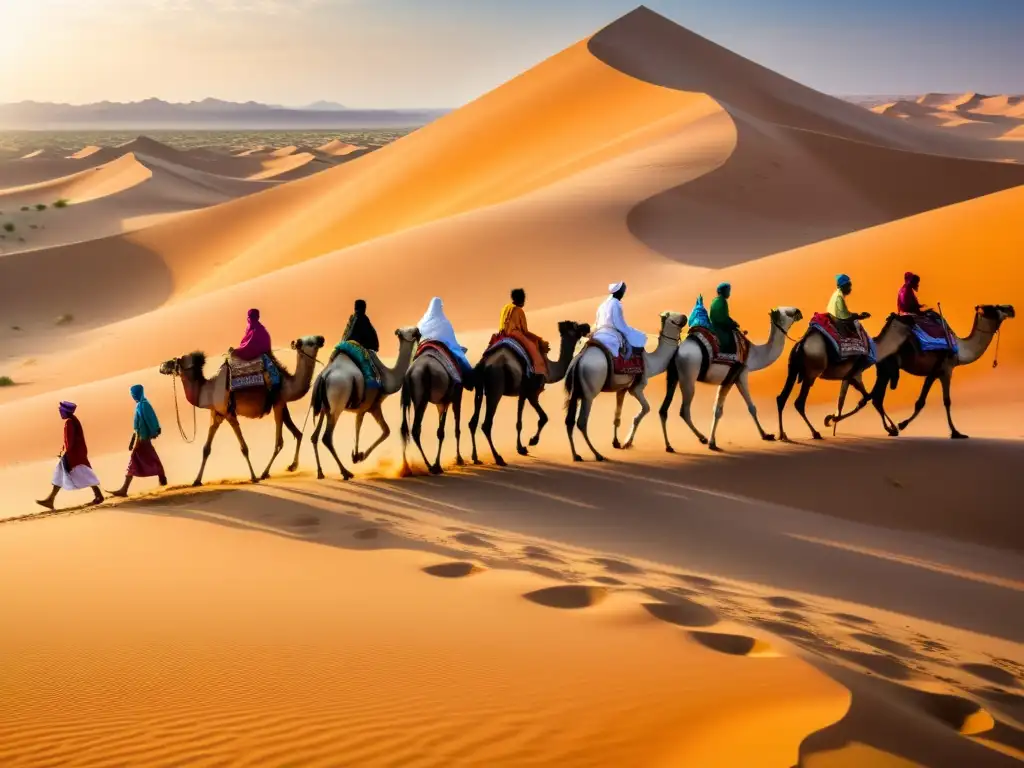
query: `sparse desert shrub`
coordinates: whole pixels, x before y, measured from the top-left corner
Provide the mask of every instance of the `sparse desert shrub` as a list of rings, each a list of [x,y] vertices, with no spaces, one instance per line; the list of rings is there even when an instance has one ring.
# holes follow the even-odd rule
[[[73,322],[74,318],[72,314],[64,314],[55,319],[55,324],[59,326],[67,325]]]
[[[6,376],[0,376],[0,387],[6,387],[13,386],[15,382],[10,377]]]
[[[21,331],[21,330],[20,326],[14,325],[13,325],[10,327],[12,331]]]
[[[23,212],[26,212],[30,210],[30,207],[28,206],[22,206],[20,210]]]
[[[63,198],[56,201],[53,205],[54,208],[58,208],[60,209],[68,207],[69,201]]]
[[[47,205],[45,204],[40,203],[35,205],[35,209],[38,211],[43,211],[47,209]]]
[[[4,232],[12,233],[16,230],[16,226],[11,222],[6,222],[3,226]]]

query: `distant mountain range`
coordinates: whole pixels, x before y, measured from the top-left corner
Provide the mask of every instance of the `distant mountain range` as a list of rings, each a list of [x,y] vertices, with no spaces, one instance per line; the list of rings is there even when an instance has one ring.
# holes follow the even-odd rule
[[[350,109],[334,102],[318,101],[305,107],[294,108],[265,104],[251,101],[239,103],[210,98],[186,103],[170,103],[154,97],[143,101],[124,103],[106,101],[82,105],[47,103],[28,101],[0,105],[0,129],[37,129],[48,130],[71,129],[101,129],[112,130],[133,128],[194,129],[257,129],[384,128],[420,126],[430,122],[449,111],[437,109],[392,109],[368,110]]]

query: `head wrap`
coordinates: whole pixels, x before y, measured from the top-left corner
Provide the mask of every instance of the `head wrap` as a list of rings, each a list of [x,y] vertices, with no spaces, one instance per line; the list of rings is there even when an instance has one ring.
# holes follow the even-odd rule
[[[152,439],[158,436],[161,431],[159,421],[151,404],[144,396],[144,387],[137,383],[130,388],[131,395],[137,404],[133,421],[133,428],[141,439]]]
[[[608,291],[610,294],[614,294],[620,291],[625,286],[624,282],[621,281],[610,284],[608,287]]]
[[[75,413],[77,406],[76,404],[66,401],[61,401],[59,405],[59,411],[62,418],[67,419],[71,415]]]
[[[836,281],[837,287],[842,287],[851,283],[852,282],[849,276],[845,274],[838,274],[836,277]]]
[[[144,396],[144,388],[141,384],[138,384],[131,386],[130,391],[132,398],[137,402],[141,401]]]
[[[247,314],[247,318],[251,321],[259,321],[260,317],[260,311],[254,308],[249,310]]]
[[[726,291],[731,289],[731,284],[727,282],[721,282],[717,287],[717,293],[720,295]]]
[[[271,351],[271,341],[269,333],[260,321],[260,313],[258,309],[250,309],[247,316],[248,321],[245,333],[240,343],[235,349],[234,356],[244,360],[253,360]]]
[[[365,300],[361,299],[356,299],[354,305],[354,311],[357,313],[365,313],[366,309],[366,304]]]
[[[904,274],[905,283],[911,283],[919,279],[919,276],[909,271]]]

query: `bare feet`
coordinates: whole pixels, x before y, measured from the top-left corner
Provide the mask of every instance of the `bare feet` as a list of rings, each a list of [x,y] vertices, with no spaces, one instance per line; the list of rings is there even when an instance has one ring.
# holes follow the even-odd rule
[[[128,494],[127,490],[123,489],[119,489],[116,491],[107,491],[108,495],[112,497],[123,498],[127,498]]]
[[[50,499],[46,499],[42,500],[36,500],[36,503],[45,508],[50,510],[54,510],[54,501]]]

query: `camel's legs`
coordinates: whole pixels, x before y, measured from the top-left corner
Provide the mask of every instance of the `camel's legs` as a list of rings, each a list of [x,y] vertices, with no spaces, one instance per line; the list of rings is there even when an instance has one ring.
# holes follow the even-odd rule
[[[895,424],[885,411],[883,402],[885,385],[884,382],[880,391],[882,394],[876,397],[869,393],[863,383],[861,376],[859,374],[850,380],[850,384],[862,395],[862,399],[855,410],[848,415],[852,415],[862,409],[866,403],[871,402],[881,417],[883,428],[891,437],[899,434],[898,430]]]
[[[211,421],[206,442],[203,448],[203,455],[201,465],[197,476],[193,483],[193,486],[201,486],[206,464],[211,452],[211,448],[214,437],[225,417],[224,415],[216,411],[211,411]]]
[[[911,416],[899,423],[898,428],[902,433],[909,425],[919,414],[925,406],[929,392],[936,379],[936,375],[929,375],[925,380],[919,397],[915,404],[915,409]]]
[[[354,463],[359,463],[361,459],[358,449],[359,441],[363,420],[365,415],[365,411],[358,411],[355,415],[355,425],[354,444],[352,454],[352,459]]]
[[[745,370],[737,380],[736,385],[747,406],[748,412],[751,416],[760,434],[762,440],[769,441],[775,440],[775,435],[766,433],[759,421],[756,406],[751,396],[749,389],[749,372]]]
[[[650,406],[644,392],[646,385],[645,381],[632,390],[630,390],[630,394],[637,400],[640,405],[640,410],[634,418],[632,423],[632,427],[623,449],[631,449],[640,423],[650,411]]]
[[[338,466],[344,480],[349,480],[354,476],[342,463],[335,449],[333,439],[338,417],[333,411],[327,414],[327,420],[326,427],[323,434],[323,443],[335,460]],[[314,434],[314,446],[316,445]]]
[[[717,429],[724,411],[724,403],[734,383],[728,378],[718,387],[714,407],[713,418],[710,435],[709,448],[714,451],[719,451],[716,440]]]
[[[708,438],[701,433],[693,421],[691,413],[693,400],[695,395],[696,387],[696,381],[688,376],[680,376],[680,387],[682,395],[682,399],[680,415],[702,445],[708,445]]]
[[[785,384],[783,389],[777,397],[777,404],[779,424],[779,439],[784,441],[788,440],[784,427],[783,420],[783,415],[786,404],[795,384],[797,377],[797,371],[795,367],[791,362]]]
[[[597,461],[604,461],[605,457],[599,453],[590,440],[587,429],[591,409],[593,400],[583,397],[580,402],[579,415],[577,426],[584,437],[587,444]]]
[[[527,398],[531,405],[538,414],[538,424],[536,434],[530,439],[529,444],[532,447],[538,445],[542,431],[548,421],[548,416],[542,408],[539,401],[540,391],[534,391]]]
[[[420,452],[426,467],[433,473],[433,467],[426,455],[421,442],[422,425],[428,403],[427,399],[429,395],[425,394],[419,399],[423,401],[414,403],[414,417],[411,432],[414,441]]]
[[[457,466],[463,466],[465,462],[461,452],[461,413],[463,390],[458,388],[452,403],[453,416],[455,423],[456,455],[456,462]]]
[[[526,400],[524,395],[520,394],[518,397],[517,408],[517,420],[516,424],[517,438],[517,452],[521,455],[528,455],[528,452],[522,441],[523,413]]]
[[[229,414],[225,417],[233,430],[240,444],[242,454],[249,468],[252,482],[257,483],[258,479],[253,469],[249,456],[249,449],[243,436],[236,414]]]
[[[837,436],[837,429],[838,423],[842,418],[842,413],[849,386],[849,382],[845,379],[841,383],[837,406],[837,413],[832,421],[833,431],[833,436]],[[826,419],[826,421],[826,427],[828,424]]]
[[[479,423],[479,419],[484,396],[485,388],[482,376],[474,392],[474,412],[468,425],[471,433],[472,449],[472,461],[476,466],[482,463],[479,459],[477,450],[476,439],[476,433]]]
[[[668,416],[675,392],[675,386],[671,383],[671,374],[668,379],[665,396],[659,410],[659,414],[664,438],[666,452],[671,453],[675,452],[670,443],[667,426]],[[670,366],[676,365],[674,359],[670,364]],[[680,380],[680,389],[682,389],[682,384]]]
[[[623,389],[616,392],[616,406],[613,427],[613,440],[612,447],[621,450],[622,446],[618,438],[618,433],[621,422],[621,415],[627,390]]]
[[[805,411],[806,401],[810,390],[815,380],[809,377],[805,377],[802,383],[800,392],[794,403],[795,408],[804,420],[811,432],[813,440],[821,440],[822,436],[812,425],[807,416]]]
[[[284,406],[283,402],[277,402],[274,407],[275,431],[275,445],[274,450],[266,468],[259,479],[268,479],[270,476],[270,471],[273,464],[283,447],[283,420]]]
[[[492,437],[492,431],[494,416],[502,396],[500,389],[496,386],[487,385],[486,390],[486,407],[485,416],[482,425],[482,430],[487,440],[495,462],[499,466],[506,466],[506,463],[502,456],[498,453],[494,445]]]
[[[568,439],[572,455],[574,461],[582,463],[583,459],[578,453],[575,448],[574,437],[574,432],[576,425],[577,414],[579,405],[579,399],[577,395],[571,393],[566,404],[566,416],[565,421]]]
[[[318,479],[324,479],[325,477],[321,464],[318,448],[318,445],[321,431],[324,425],[325,418],[323,414],[319,414],[314,431],[311,436],[317,468],[317,473]]]
[[[299,456],[303,434],[297,427],[292,419],[287,405],[285,405],[283,411],[283,418],[284,426],[288,428],[296,441],[296,446],[295,455],[292,463],[287,468],[287,472],[293,472],[297,470],[299,462]]]
[[[438,417],[437,442],[438,440],[437,453],[435,462],[429,471],[433,474],[441,474],[443,471],[441,467],[440,460],[442,452],[443,441],[445,436],[445,428],[449,405],[446,403],[437,404]]]
[[[375,420],[381,430],[381,433],[375,442],[364,452],[357,453],[358,461],[365,461],[380,444],[387,440],[391,433],[390,427],[385,420],[382,411],[382,405],[379,398],[368,411]]]
[[[952,370],[944,371],[940,377],[940,381],[943,392],[943,400],[945,408],[952,439],[966,439],[968,436],[958,431],[953,423],[951,415],[951,386]]]

